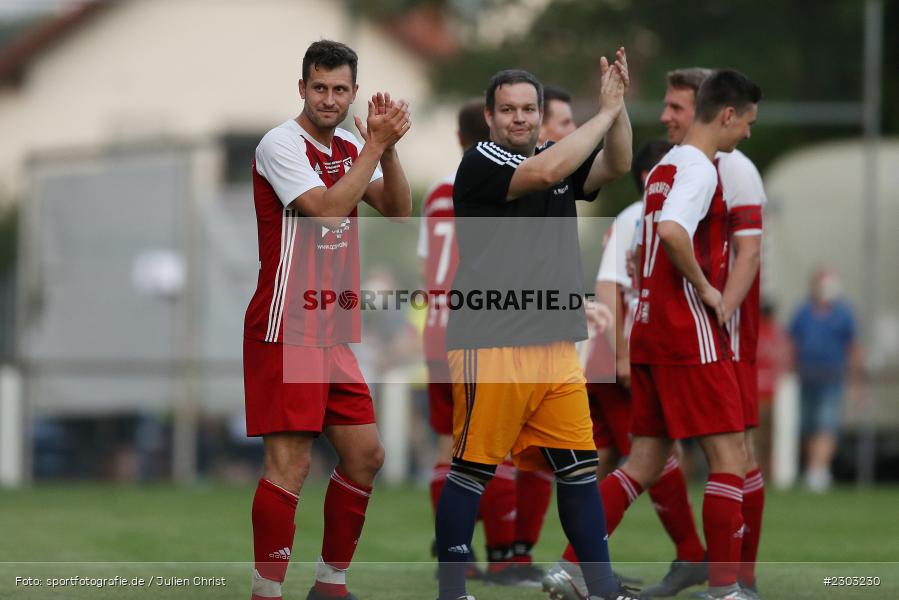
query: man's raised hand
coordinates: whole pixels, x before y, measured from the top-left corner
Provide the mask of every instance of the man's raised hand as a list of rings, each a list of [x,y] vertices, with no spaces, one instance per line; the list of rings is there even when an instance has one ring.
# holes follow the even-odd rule
[[[601,77],[600,104],[600,110],[608,112],[614,117],[617,117],[623,106],[623,97],[625,86],[622,75],[622,67],[626,76],[626,63],[622,66],[617,60],[614,65],[610,65],[608,61],[605,57],[601,57],[600,62]]]
[[[361,136],[366,143],[373,143],[381,146],[385,149],[391,148],[411,127],[411,116],[408,103],[403,100],[395,101],[391,99],[389,93],[378,92],[368,102],[367,124],[363,124],[361,119],[356,115],[355,122]]]
[[[630,86],[629,73],[625,48],[622,45],[616,52],[616,60],[614,66],[617,70],[622,80],[625,93]]]

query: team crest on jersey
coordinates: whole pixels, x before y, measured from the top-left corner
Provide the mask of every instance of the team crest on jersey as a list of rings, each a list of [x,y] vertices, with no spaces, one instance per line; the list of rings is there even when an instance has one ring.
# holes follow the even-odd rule
[[[318,164],[316,164],[314,168],[314,170],[318,176],[322,174],[322,170],[320,165]]]
[[[336,174],[341,172],[341,168],[344,174],[350,169],[353,163],[352,157],[346,157],[341,159],[332,161],[325,161],[324,163],[325,171],[329,174]]]

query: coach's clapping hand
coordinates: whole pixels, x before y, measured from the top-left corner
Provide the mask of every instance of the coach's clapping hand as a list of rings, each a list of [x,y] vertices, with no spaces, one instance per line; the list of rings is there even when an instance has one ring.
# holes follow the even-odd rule
[[[616,52],[616,60],[613,66],[618,72],[622,80],[624,88],[625,93],[629,87],[630,82],[629,77],[629,73],[625,48],[622,45]]]
[[[389,93],[378,92],[368,102],[368,112],[366,124],[357,116],[355,122],[361,136],[365,142],[374,144],[386,150],[391,148],[408,132],[411,127],[411,116],[408,103],[403,100],[395,101],[390,99]]]
[[[600,58],[601,80],[601,85],[599,101],[600,105],[600,112],[606,112],[615,119],[619,114],[624,104],[623,98],[625,87],[624,79],[622,73],[624,72],[626,77],[626,65],[622,66],[618,61],[613,65],[610,66],[606,57]]]

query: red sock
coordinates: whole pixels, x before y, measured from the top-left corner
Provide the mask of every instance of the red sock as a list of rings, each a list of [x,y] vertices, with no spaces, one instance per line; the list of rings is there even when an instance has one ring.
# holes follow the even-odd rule
[[[675,457],[669,457],[660,480],[648,490],[657,514],[671,539],[676,544],[677,559],[693,562],[702,562],[705,557],[705,551],[698,535],[684,475]]]
[[[709,587],[722,587],[731,585],[737,582],[737,562],[742,541],[743,527],[742,504],[743,478],[735,474],[723,473],[711,473],[705,488],[703,507],[703,526],[708,550],[709,572]]]
[[[446,477],[450,469],[450,465],[447,463],[437,463],[434,467],[430,484],[430,495],[433,512],[436,516],[436,511],[439,498],[446,481]]]
[[[259,479],[252,506],[252,520],[255,568],[262,578],[272,581],[283,582],[285,577],[293,544],[295,529],[294,521],[298,496],[264,479]]]
[[[601,481],[599,485],[606,521],[607,532],[610,537],[620,523],[626,510],[637,498],[643,490],[640,484],[620,469],[616,469]],[[572,562],[577,562],[576,555],[570,543],[563,554],[563,558]]]
[[[545,516],[551,499],[554,475],[549,471],[518,471],[516,485],[516,516],[514,542],[514,561],[528,564],[532,562],[531,549],[537,542],[543,526]]]
[[[495,474],[485,488],[479,508],[480,517],[483,522],[486,545],[488,552],[489,570],[496,571],[508,565],[515,533],[515,504],[516,500],[515,469],[511,462],[505,462],[497,466]]]
[[[321,556],[316,576],[315,589],[326,596],[343,596],[347,594],[345,572],[352,560],[365,520],[365,513],[372,489],[353,482],[335,468],[331,476],[324,503],[324,533]]]
[[[744,482],[742,512],[745,525],[740,556],[740,566],[738,579],[743,584],[749,586],[755,586],[755,567],[760,538],[765,497],[764,484],[760,470],[756,468],[748,473]]]

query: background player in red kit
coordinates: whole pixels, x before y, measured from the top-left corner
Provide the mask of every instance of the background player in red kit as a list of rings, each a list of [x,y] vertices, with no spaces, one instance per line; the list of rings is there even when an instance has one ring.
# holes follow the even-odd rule
[[[357,116],[356,124],[366,144],[362,146],[351,133],[336,126],[344,120],[356,94],[357,55],[342,43],[322,40],[311,44],[304,57],[298,91],[305,102],[301,114],[266,133],[257,149],[253,168],[254,196],[259,238],[260,271],[257,289],[245,317],[244,370],[248,435],[264,439],[264,472],[256,490],[252,510],[255,568],[253,580],[253,599],[279,598],[293,543],[295,512],[299,493],[310,466],[310,450],[314,438],[324,432],[335,449],[340,460],[331,477],[324,504],[324,538],[314,584],[307,598],[355,598],[346,589],[346,573],[361,532],[373,480],[383,461],[383,450],[378,437],[370,393],[347,342],[359,342],[359,319],[356,310],[322,310],[326,291],[358,291],[359,285],[358,234],[355,221],[358,203],[364,199],[386,217],[407,218],[411,212],[410,190],[394,146],[412,124],[406,102],[392,102],[387,94],[377,93],[368,103],[367,128]]]
[[[446,329],[449,313],[445,295],[434,292],[450,290],[458,263],[452,195],[454,174],[442,179],[430,188],[423,203],[418,246],[423,281],[430,294],[428,312],[423,335],[423,343],[428,372],[428,386],[430,425],[437,436],[437,455],[430,487],[430,496],[434,512],[449,471],[452,454],[452,425],[453,410],[452,389],[446,347]],[[515,467],[508,461],[499,466],[494,477],[486,487],[479,509],[479,516],[483,523],[489,563],[486,577],[491,582],[509,584],[518,583],[517,567],[509,562],[515,529]],[[484,115],[484,101],[479,99],[465,104],[458,113],[458,140],[464,152],[479,142],[489,140],[489,130]],[[481,576],[473,563],[468,576]]]
[[[718,151],[732,151],[740,140],[748,138],[761,96],[760,87],[737,72],[725,70],[716,72],[704,81],[696,101],[696,118],[682,145],[674,149],[654,168],[647,181],[642,226],[642,250],[638,266],[640,296],[631,337],[632,427],[634,438],[630,458],[600,484],[610,534],[639,493],[658,479],[670,454],[674,438],[697,437],[709,463],[710,473],[704,497],[703,522],[710,563],[709,598],[747,599],[737,584],[737,573],[733,563],[738,560],[743,527],[742,497],[746,460],[743,407],[724,327],[726,308],[722,297],[727,271],[729,229],[727,211],[713,161]]]

